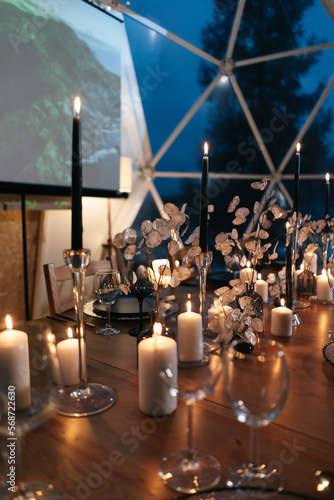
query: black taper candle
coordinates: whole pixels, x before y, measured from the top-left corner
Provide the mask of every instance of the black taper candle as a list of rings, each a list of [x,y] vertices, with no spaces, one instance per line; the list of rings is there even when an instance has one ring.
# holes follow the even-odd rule
[[[82,171],[81,148],[81,130],[80,107],[80,98],[76,96],[74,103],[73,132],[72,130],[72,193],[71,191],[72,199],[72,217],[71,221],[72,225],[72,231],[71,235],[72,239],[72,244],[71,248],[74,250],[78,250],[82,249]]]
[[[328,218],[329,214],[329,207],[330,189],[330,177],[328,172],[326,175],[326,182],[325,201],[325,218]]]
[[[294,185],[294,189],[293,208],[293,212],[296,212],[298,217],[299,207],[299,187],[300,167],[300,143],[298,143],[296,149],[296,161],[295,166]]]
[[[329,206],[330,188],[329,173],[326,173],[326,181],[325,200],[325,211],[324,216],[326,224],[324,228],[324,234],[328,234],[329,227],[328,224],[330,216],[329,215]]]
[[[207,237],[208,239],[208,198],[207,194],[208,184],[209,162],[208,151],[208,146],[205,142],[204,149],[204,153],[202,167],[201,195],[200,200],[200,208],[199,229],[200,227],[199,236],[199,244],[201,248],[203,253],[207,252],[208,244]]]

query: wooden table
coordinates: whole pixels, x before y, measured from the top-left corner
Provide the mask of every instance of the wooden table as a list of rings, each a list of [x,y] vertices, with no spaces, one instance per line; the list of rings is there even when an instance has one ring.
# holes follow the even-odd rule
[[[158,475],[160,460],[167,454],[186,447],[186,407],[179,401],[177,410],[167,418],[155,419],[141,413],[138,407],[138,384],[136,339],[127,334],[128,329],[136,325],[134,321],[118,321],[121,334],[110,337],[97,336],[92,328],[87,328],[87,359],[88,381],[103,383],[113,388],[117,394],[117,402],[106,411],[90,417],[74,418],[56,415],[43,426],[28,435],[26,452],[28,479],[50,482],[61,492],[63,500],[83,499],[102,500],[145,500],[149,499],[168,500],[181,496],[164,487]],[[281,472],[286,489],[319,498],[323,497],[316,489],[315,471],[320,470],[334,470],[334,368],[323,358],[322,349],[329,340],[327,331],[334,327],[334,306],[313,304],[307,309],[299,311],[303,324],[293,328],[293,337],[280,340],[285,347],[290,376],[290,391],[285,407],[273,423],[260,431],[261,453],[263,460],[276,465]],[[220,381],[215,389],[207,398],[196,405],[194,412],[194,434],[195,446],[216,456],[222,467],[221,485],[225,485],[228,467],[249,457],[249,429],[247,425],[239,423],[226,401]],[[48,320],[58,339],[64,338],[67,326]],[[265,336],[270,337],[270,306],[264,307]],[[15,326],[30,331],[40,326],[41,320]],[[176,328],[176,314],[169,318],[169,326]],[[89,317],[89,321],[100,324],[102,320]],[[182,286],[182,297],[186,297],[187,288]],[[190,291],[196,295],[197,290],[192,287]],[[184,299],[179,308],[184,311]]]

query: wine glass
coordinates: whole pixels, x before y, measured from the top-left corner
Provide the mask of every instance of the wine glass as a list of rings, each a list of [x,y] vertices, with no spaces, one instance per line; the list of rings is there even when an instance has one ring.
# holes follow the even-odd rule
[[[27,341],[24,340],[25,332],[18,332],[23,340],[20,344],[20,349],[15,349],[15,353],[11,348],[15,342],[16,330],[3,332],[0,336],[6,335],[6,358],[2,360],[0,371],[0,434],[5,437],[8,451],[7,492],[2,498],[6,500],[12,499],[21,500],[38,498],[42,499],[61,499],[60,493],[50,484],[26,482],[24,448],[26,434],[42,424],[52,416],[56,410],[62,394],[61,389],[57,384],[61,381],[54,337],[47,329],[43,327],[43,331],[37,331],[28,335]],[[15,464],[12,468],[10,464]]]
[[[224,387],[227,398],[239,422],[248,424],[251,429],[250,454],[249,462],[236,465],[230,471],[227,485],[231,487],[257,487],[256,498],[264,498],[266,488],[280,491],[282,486],[278,471],[271,467],[261,463],[257,455],[257,439],[256,432],[259,427],[266,426],[276,418],[284,406],[288,391],[288,371],[282,345],[272,340],[259,338],[252,350],[246,353],[243,349],[239,349],[240,341],[235,341],[226,349],[224,367]]]
[[[222,372],[223,367],[222,360],[219,355],[214,352],[205,356],[204,360],[196,366],[183,367],[179,366],[177,377],[168,370],[161,372],[161,376],[165,382],[169,387],[170,393],[184,401],[188,410],[187,445],[186,450],[178,451],[168,456],[163,458],[159,474],[164,484],[176,491],[191,494],[201,491],[214,486],[219,482],[221,474],[221,468],[219,462],[211,455],[193,448],[193,424],[192,420],[194,403],[198,400],[202,399],[213,390]],[[173,382],[177,380],[176,384]]]
[[[143,302],[145,298],[153,292],[154,288],[148,271],[148,267],[142,264],[137,267],[136,272],[134,272],[134,266],[132,261],[128,263],[127,270],[127,277],[129,281],[130,285],[131,293],[137,298],[139,305],[139,327],[133,328],[128,331],[129,335],[133,336],[137,336],[144,331],[143,316]]]
[[[114,304],[121,293],[120,285],[121,283],[121,277],[120,273],[116,270],[111,270],[107,271],[96,271],[94,278],[94,289],[96,297],[100,303],[106,306],[107,320],[105,326],[96,330],[96,333],[107,336],[117,334],[121,331],[120,330],[111,326],[110,321],[110,308],[112,304]]]

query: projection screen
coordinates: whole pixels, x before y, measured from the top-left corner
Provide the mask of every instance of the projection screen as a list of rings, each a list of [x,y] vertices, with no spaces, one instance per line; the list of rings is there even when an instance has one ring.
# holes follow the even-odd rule
[[[73,102],[76,95],[81,97],[81,106],[83,173],[83,186],[97,195],[109,191],[117,191],[119,186],[120,145],[121,141],[120,104],[121,38],[124,25],[121,20],[81,0],[0,0],[0,64],[1,70],[0,93],[0,192],[19,190],[40,193],[61,193],[64,187],[67,194],[71,183],[71,158]]]

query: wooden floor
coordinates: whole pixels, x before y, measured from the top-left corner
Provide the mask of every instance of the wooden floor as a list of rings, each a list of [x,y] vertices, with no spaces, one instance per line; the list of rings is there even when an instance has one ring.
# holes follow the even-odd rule
[[[61,493],[62,500],[84,499],[99,500],[145,500],[149,499],[170,500],[180,496],[165,487],[158,476],[161,457],[186,447],[186,407],[179,401],[177,410],[170,417],[157,419],[144,415],[138,408],[137,340],[127,334],[128,329],[136,325],[135,321],[118,321],[122,333],[109,338],[96,335],[93,328],[87,328],[87,357],[88,381],[104,383],[117,391],[117,400],[114,406],[99,415],[82,418],[73,418],[56,415],[41,428],[31,433],[27,440],[26,461],[29,480],[50,481]],[[285,407],[274,423],[260,431],[261,453],[263,460],[276,466],[281,472],[286,490],[306,494],[316,498],[324,498],[316,489],[315,471],[320,470],[334,470],[334,368],[323,357],[322,348],[329,342],[328,331],[334,327],[334,307],[313,304],[307,309],[299,311],[303,324],[293,329],[293,337],[281,340],[285,347],[290,375],[290,391]],[[213,392],[204,400],[195,405],[194,416],[195,446],[214,455],[222,465],[222,477],[220,485],[225,485],[229,467],[248,458],[249,428],[237,421],[224,396],[221,380]],[[58,339],[64,338],[67,326],[49,319]],[[265,336],[270,337],[270,306],[264,306]],[[29,331],[39,326],[41,321],[34,321],[27,324],[15,326]],[[176,329],[176,314],[169,318],[169,325]],[[101,324],[101,320],[89,317],[89,321]],[[185,300],[181,299],[179,309],[184,310]],[[190,291],[197,294],[196,289],[192,287]],[[188,290],[183,288],[183,298]],[[6,464],[1,468],[4,475]]]

